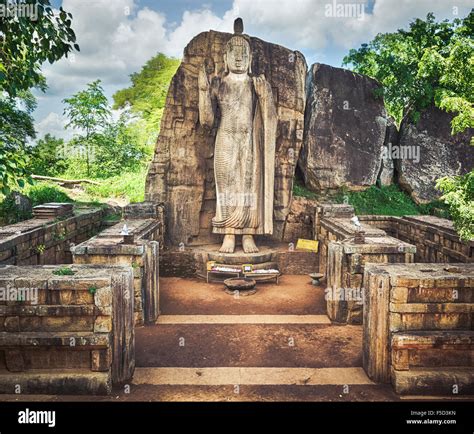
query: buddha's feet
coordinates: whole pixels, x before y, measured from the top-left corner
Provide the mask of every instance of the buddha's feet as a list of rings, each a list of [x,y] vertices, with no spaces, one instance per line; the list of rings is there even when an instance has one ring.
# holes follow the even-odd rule
[[[252,235],[243,235],[242,238],[242,246],[245,253],[255,253],[259,251],[255,243],[254,239]]]
[[[233,253],[235,248],[235,235],[231,234],[226,234],[224,237],[222,245],[220,249],[219,248],[219,252],[224,253]]]

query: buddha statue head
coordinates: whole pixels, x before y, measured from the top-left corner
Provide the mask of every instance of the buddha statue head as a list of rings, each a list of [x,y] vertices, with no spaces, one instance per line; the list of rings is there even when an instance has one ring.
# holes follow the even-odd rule
[[[234,36],[226,43],[226,50],[224,55],[225,71],[237,74],[251,73],[251,52],[249,43],[246,38],[242,36],[243,30],[243,23],[241,18],[237,18],[234,23]]]

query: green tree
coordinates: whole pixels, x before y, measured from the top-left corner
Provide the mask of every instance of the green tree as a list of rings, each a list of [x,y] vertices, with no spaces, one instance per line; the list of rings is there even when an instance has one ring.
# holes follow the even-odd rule
[[[34,122],[31,114],[36,106],[36,101],[30,92],[22,91],[17,98],[12,98],[0,93],[0,191],[6,196],[12,188],[17,186],[22,187],[25,185],[25,181],[32,182],[27,169],[28,159],[26,149],[26,142],[30,139],[35,137]]]
[[[117,122],[109,124],[101,134],[96,134],[94,137],[96,151],[93,166],[93,170],[97,177],[108,177],[116,175],[129,170],[133,170],[139,168],[147,154],[145,148],[141,146],[136,129],[130,128],[128,124],[129,120],[127,113],[122,113]]]
[[[474,171],[463,176],[445,177],[438,180],[437,187],[444,193],[441,199],[448,204],[453,220],[455,228],[460,236],[461,240],[469,241],[474,239]]]
[[[48,0],[0,0],[2,11],[0,18],[0,190],[6,194],[11,188],[22,187],[28,179],[26,141],[35,136],[31,114],[35,100],[28,91],[33,87],[46,88],[46,83],[40,69],[43,62],[48,61],[52,63],[67,55],[71,50],[80,48],[75,43],[75,34],[71,27],[72,15],[61,8],[59,14],[55,14]],[[34,15],[7,13],[7,10],[13,12],[14,7],[33,7]]]
[[[370,42],[350,51],[343,61],[343,65],[348,66],[355,71],[375,78],[383,85],[382,91],[388,112],[400,123],[403,117],[410,115],[416,122],[421,111],[433,103],[442,109],[456,114],[451,124],[453,133],[459,132],[474,124],[473,106],[474,28],[474,11],[464,19],[445,20],[441,22],[436,22],[434,15],[430,12],[425,20],[417,19],[409,24],[409,30],[399,30],[395,33],[379,34]]]
[[[45,83],[40,71],[41,64],[47,61],[52,63],[67,55],[74,49],[79,50],[79,46],[75,43],[76,37],[71,27],[72,15],[60,7],[58,15],[53,10],[49,0],[2,0],[0,4],[3,12],[0,17],[0,89],[7,92],[10,96],[15,97],[21,91],[25,91],[35,86],[45,87]],[[9,13],[4,12],[9,8],[13,13],[14,9],[26,6],[32,7],[33,15]]]
[[[146,133],[143,139],[149,144],[154,144],[165,105],[167,93],[171,80],[180,64],[179,60],[174,58],[170,58],[161,53],[148,60],[142,68],[140,72],[131,74],[130,78],[132,83],[130,87],[117,91],[113,96],[114,102],[114,109],[129,109],[132,113],[138,117],[136,128]]]
[[[95,136],[100,133],[108,126],[111,114],[110,106],[102,88],[100,79],[88,84],[86,89],[78,92],[71,97],[63,100],[65,104],[64,114],[68,117],[69,121],[65,128],[72,128],[80,131],[80,134],[75,137],[75,143],[84,147],[86,155],[86,161],[87,175],[90,175],[91,157],[91,153],[95,151],[96,140]]]
[[[368,75],[378,80],[382,85],[382,92],[387,110],[399,124],[405,116],[409,116],[416,122],[421,111],[433,103],[441,109],[454,114],[451,124],[451,133],[456,134],[474,126],[474,10],[465,18],[436,22],[433,13],[428,13],[426,20],[417,19],[409,24],[409,30],[399,30],[395,33],[378,34],[369,44],[362,44],[361,48],[351,50],[345,58],[342,65],[349,66],[357,72]],[[444,193],[441,199],[448,205],[456,229],[462,239],[468,240],[473,238],[474,206],[474,170],[464,176],[446,177],[438,180],[437,187]]]
[[[67,167],[67,160],[65,156],[65,151],[64,140],[55,137],[47,133],[43,138],[38,140],[36,144],[29,149],[30,159],[28,166],[28,170],[33,174],[47,176],[55,176],[64,172]]]

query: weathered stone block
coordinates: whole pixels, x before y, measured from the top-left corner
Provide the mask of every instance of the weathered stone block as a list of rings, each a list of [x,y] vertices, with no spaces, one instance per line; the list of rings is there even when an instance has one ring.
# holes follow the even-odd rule
[[[305,114],[304,143],[298,163],[304,177],[305,185],[314,191],[321,192],[335,190],[343,187],[356,190],[375,184],[380,170],[387,123],[387,117],[382,98],[375,97],[375,91],[380,85],[374,80],[347,70],[316,63],[310,68],[308,80],[308,95]]]
[[[432,106],[421,113],[421,117],[416,125],[407,118],[402,123],[400,130],[400,139],[398,145],[401,150],[406,150],[409,157],[408,151],[416,153],[417,158],[401,158],[394,160],[395,166],[399,175],[399,183],[411,194],[413,199],[419,203],[431,201],[439,197],[441,193],[435,189],[436,179],[446,176],[460,175],[466,173],[474,167],[474,148],[468,144],[473,134],[473,129],[469,129],[461,133],[452,135],[450,125],[453,115]]]
[[[112,318],[108,316],[99,316],[95,319],[94,326],[94,332],[98,333],[102,333],[111,332],[112,330]]]

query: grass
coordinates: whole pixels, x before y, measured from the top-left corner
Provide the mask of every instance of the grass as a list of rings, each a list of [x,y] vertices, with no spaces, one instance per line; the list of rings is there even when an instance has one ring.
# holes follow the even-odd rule
[[[71,268],[67,267],[62,267],[58,269],[53,271],[52,273],[55,275],[62,276],[68,276],[73,275],[76,273]]]
[[[101,183],[99,185],[85,184],[85,194],[81,196],[81,200],[89,201],[96,200],[100,200],[108,198],[118,198],[123,199],[128,202],[140,202],[144,200],[145,182],[147,170],[145,166],[135,172],[126,172],[110,178],[97,180]]]
[[[299,197],[304,197],[310,199],[316,199],[318,195],[314,192],[306,188],[302,182],[302,181],[297,178],[294,179],[293,188],[293,195]]]
[[[104,220],[106,222],[117,222],[121,220],[121,215],[119,214],[110,214],[106,216]]]
[[[71,203],[75,201],[61,188],[57,186],[57,185],[45,182],[39,182],[31,186],[28,185],[22,192],[24,194],[31,200],[32,206],[35,206],[50,202],[54,202]]]
[[[335,200],[338,203],[348,203],[354,206],[355,213],[361,215],[373,214],[374,215],[387,215],[396,216],[430,214],[434,214],[439,216],[448,218],[449,216],[446,205],[439,201],[435,201],[424,205],[417,205],[408,194],[401,190],[395,185],[378,187],[374,185],[363,191],[357,192],[352,192],[342,191],[336,195]]]

